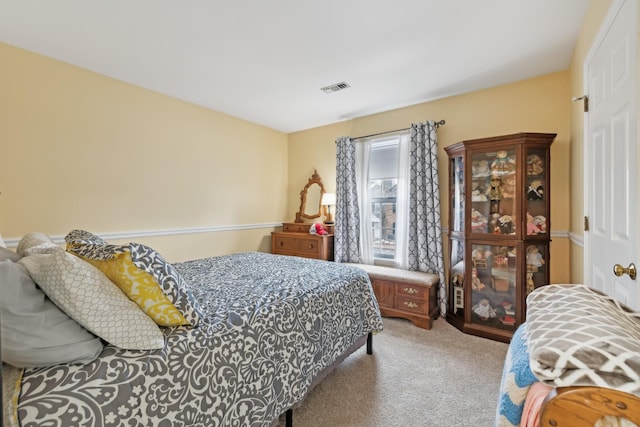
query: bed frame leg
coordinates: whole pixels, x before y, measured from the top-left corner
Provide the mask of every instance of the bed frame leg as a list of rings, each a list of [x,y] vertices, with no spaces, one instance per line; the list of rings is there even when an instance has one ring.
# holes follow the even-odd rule
[[[293,418],[292,409],[288,409],[286,412],[286,427],[293,427]]]
[[[373,346],[372,337],[373,337],[372,332],[369,332],[367,338],[367,351],[366,349],[367,354],[371,355],[372,353],[372,344]]]

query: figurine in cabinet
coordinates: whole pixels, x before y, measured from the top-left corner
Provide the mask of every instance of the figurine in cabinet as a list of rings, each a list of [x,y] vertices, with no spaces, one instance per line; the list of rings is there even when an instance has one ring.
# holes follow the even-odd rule
[[[516,322],[515,314],[515,310],[512,302],[508,300],[504,300],[501,305],[496,311],[498,316],[501,323],[505,325],[514,325]]]
[[[472,201],[488,201],[487,197],[486,190],[484,185],[476,181],[472,181]]]
[[[498,213],[492,213],[489,222],[489,227],[488,232],[492,233],[499,234],[501,233],[499,225],[499,219],[501,215]]]
[[[509,254],[510,250],[509,247],[505,246],[501,246],[498,250],[498,251],[494,257],[494,261],[493,263],[495,267],[501,268],[505,269],[508,268],[509,263],[508,258],[509,260]]]
[[[491,169],[492,175],[502,175],[507,173],[511,171],[509,162],[507,158],[508,154],[506,150],[501,150],[496,153],[496,157],[493,161],[491,165]]]
[[[533,180],[527,189],[527,199],[533,201],[538,200],[542,200],[544,196],[544,189],[540,180]]]
[[[514,230],[513,227],[513,220],[512,216],[508,215],[502,215],[498,220],[501,235],[502,234],[512,234]]]
[[[472,307],[472,311],[477,315],[483,320],[486,321],[492,318],[496,317],[496,313],[495,309],[491,306],[490,302],[487,298],[483,298],[477,304]]]
[[[491,179],[489,184],[490,186],[488,193],[489,198],[491,202],[490,205],[490,213],[496,213],[500,211],[500,201],[502,197],[502,192],[501,188],[502,186],[502,182],[500,178],[494,172]]]
[[[514,175],[510,175],[503,178],[501,189],[502,189],[502,197],[507,199],[515,197],[516,179]]]
[[[527,235],[535,235],[539,233],[540,231],[536,225],[534,223],[534,218],[528,211],[526,215],[527,219]]]
[[[497,176],[493,175],[490,182],[489,199],[493,201],[496,200],[500,200],[502,197],[502,183],[501,179]]]
[[[527,157],[527,164],[526,168],[527,172],[527,175],[541,175],[544,171],[543,163],[541,157],[536,154],[532,154]]]
[[[535,284],[533,278],[533,272],[527,272],[526,275],[526,295],[527,295],[532,292],[535,288]]]
[[[491,172],[489,164],[487,160],[481,160],[479,161],[474,161],[472,164],[472,176],[475,177],[489,177]]]
[[[529,213],[527,211],[527,235],[535,235],[543,233],[546,233],[546,218],[542,215],[538,215],[534,217]]]
[[[480,212],[472,208],[471,217],[471,225],[472,231],[477,232],[486,232],[487,228],[487,218]]]
[[[492,259],[493,255],[490,250],[483,250],[478,248],[474,248],[471,255],[472,257],[473,265],[478,268],[482,268],[485,269],[492,265]]]
[[[534,217],[533,222],[535,226],[536,226],[540,233],[546,233],[546,220],[545,216],[541,215],[538,215]]]
[[[478,276],[476,268],[472,268],[472,289],[475,290],[481,290],[485,288],[486,286],[485,284],[481,282]]]
[[[526,260],[527,264],[527,271],[532,272],[537,272],[538,270],[545,262],[542,255],[539,251],[538,247],[532,244],[527,250]]]

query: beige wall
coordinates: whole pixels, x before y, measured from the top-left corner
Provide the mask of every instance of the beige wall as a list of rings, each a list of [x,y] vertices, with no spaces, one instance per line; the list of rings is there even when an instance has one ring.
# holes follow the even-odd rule
[[[165,96],[0,43],[0,232],[6,240],[18,238],[28,232],[37,231],[58,237],[75,228],[83,228],[96,233],[143,234],[151,230],[215,230],[211,232],[134,239],[153,246],[171,261],[245,250],[270,251],[269,228],[263,226],[287,219],[287,135],[279,132]]]
[[[552,212],[551,216],[552,232],[556,233],[551,246],[551,281],[556,283],[569,281],[568,266],[570,262],[568,232],[570,220],[569,197],[570,159],[570,137],[569,118],[571,109],[570,76],[568,72],[561,72],[481,91],[435,101],[300,132],[289,135],[289,211],[294,212],[299,205],[299,192],[315,167],[329,189],[335,189],[335,139],[340,135],[361,136],[408,127],[413,122],[445,119],[447,124],[439,129],[441,197],[443,208],[442,215],[443,225],[447,228],[448,202],[446,185],[447,171],[447,160],[443,148],[457,141],[520,132],[545,132],[558,134],[552,148],[552,189],[551,196]]]
[[[269,251],[269,224],[292,219],[300,204],[299,192],[316,168],[329,192],[335,190],[335,138],[342,135],[359,136],[403,128],[416,121],[445,119],[448,123],[438,131],[441,150],[441,182],[446,183],[446,162],[442,148],[460,140],[525,131],[559,133],[552,149],[552,253],[551,274],[552,282],[582,281],[583,155],[583,116],[579,104],[569,100],[583,93],[582,65],[612,0],[592,2],[577,43],[570,70],[503,86],[338,123],[288,135],[2,44],[0,54],[0,233],[7,239],[14,240],[32,230],[60,237],[73,228],[84,228],[98,233],[144,235],[150,230],[178,232],[160,237],[143,237],[135,239],[154,246],[173,261],[245,250]],[[443,219],[445,228],[448,204],[443,184]],[[571,243],[566,236],[569,230],[575,238]]]

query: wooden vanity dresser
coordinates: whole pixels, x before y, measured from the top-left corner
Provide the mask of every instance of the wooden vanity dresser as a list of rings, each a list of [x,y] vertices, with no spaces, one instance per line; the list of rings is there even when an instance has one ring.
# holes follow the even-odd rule
[[[272,253],[277,254],[302,257],[330,261],[334,261],[334,240],[332,222],[330,226],[325,225],[329,234],[323,235],[311,234],[309,230],[314,222],[320,222],[329,217],[321,204],[322,199],[325,189],[320,177],[315,170],[300,194],[301,203],[300,208],[295,217],[295,222],[284,222],[282,231],[272,232]]]
[[[272,232],[272,253],[286,255],[303,257],[331,261],[334,259],[334,252],[333,248],[334,238],[333,234],[321,235],[309,234],[310,223],[283,223],[283,231],[279,232]]]

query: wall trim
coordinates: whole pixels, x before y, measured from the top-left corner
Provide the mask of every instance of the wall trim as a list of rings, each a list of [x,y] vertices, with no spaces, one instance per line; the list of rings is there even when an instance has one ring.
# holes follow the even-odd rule
[[[559,230],[553,231],[553,229],[550,233],[550,237],[553,238],[570,238],[570,232],[569,232],[566,230]]]
[[[569,235],[570,240],[572,243],[577,245],[581,247],[584,247],[584,237],[583,235],[572,232],[570,232]]]
[[[122,231],[115,232],[93,233],[106,240],[114,240],[153,237],[161,237],[181,235],[234,231],[280,227],[282,226],[282,222],[276,222],[272,223],[245,224],[226,226],[195,227],[189,228],[162,229],[150,230],[144,230]],[[16,248],[21,238],[5,238],[5,242],[8,248]],[[57,244],[65,244],[64,239],[65,235],[54,235],[49,237]]]
[[[98,233],[94,233],[105,240],[114,240],[138,238],[153,237],[162,237],[180,235],[196,234],[229,231],[236,231],[254,229],[282,227],[282,222],[277,222],[273,223],[245,224],[227,226],[218,226],[170,229],[142,230]],[[550,237],[555,238],[568,238],[575,244],[583,246],[583,239],[580,235],[563,230],[556,230],[550,232]],[[8,248],[16,248],[21,238],[5,238],[5,242]],[[54,236],[48,236],[57,244],[64,244],[64,235],[56,235]],[[448,234],[448,228],[443,226],[442,233]]]

